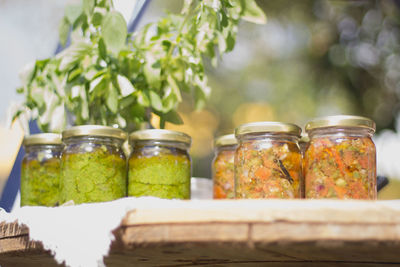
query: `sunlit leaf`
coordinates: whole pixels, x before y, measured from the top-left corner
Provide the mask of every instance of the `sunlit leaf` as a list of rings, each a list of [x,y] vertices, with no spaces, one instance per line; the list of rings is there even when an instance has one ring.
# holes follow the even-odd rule
[[[162,99],[163,111],[165,113],[170,111],[175,108],[178,102],[176,97],[175,94],[169,94],[169,95],[165,97]]]
[[[68,20],[70,24],[74,24],[79,17],[82,13],[82,6],[81,4],[75,5],[77,4],[70,4],[72,5],[67,5],[65,11],[65,15]]]
[[[138,103],[142,105],[144,107],[149,107],[150,105],[150,100],[145,93],[144,93],[140,91],[138,91],[137,98]]]
[[[157,66],[159,66],[159,62],[158,64],[157,61],[151,53],[149,53],[145,56],[147,56],[147,61],[144,66],[144,73],[146,77],[146,79],[150,86],[155,88],[159,88],[161,83],[160,79],[161,69]]]
[[[97,12],[95,12],[92,17],[92,21],[93,25],[94,26],[96,27],[101,25],[102,23],[103,15],[101,13]]]
[[[102,59],[106,60],[107,58],[107,51],[106,46],[103,39],[101,37],[98,44],[98,46],[99,54]]]
[[[255,1],[256,0],[246,0],[245,3],[245,8],[244,13],[242,19],[253,23],[260,24],[265,24],[267,20],[266,16],[260,7],[259,8]]]
[[[225,51],[228,52],[232,51],[234,47],[236,39],[235,41],[235,38],[231,35],[233,34],[229,33],[226,39],[226,42],[227,46]]]
[[[182,100],[182,99],[181,95],[180,90],[175,80],[172,76],[169,75],[167,78],[167,80],[179,102],[183,101]]]
[[[97,97],[101,97],[103,94],[104,96],[109,85],[109,81],[106,77],[102,76],[100,76],[90,83],[89,96],[90,101],[92,101]]]
[[[122,97],[124,97],[131,94],[135,91],[135,89],[130,81],[126,77],[122,75],[119,75],[118,74],[117,79],[121,94]]]
[[[90,16],[93,12],[95,5],[95,0],[83,0],[83,10],[86,14],[86,15]]]
[[[60,42],[62,46],[65,46],[68,39],[69,32],[70,30],[70,26],[71,26],[67,18],[65,17],[64,16],[60,23],[59,28],[59,36]]]
[[[154,109],[158,111],[162,111],[163,109],[163,107],[161,99],[158,94],[152,91],[149,92],[150,97],[150,101],[151,105]]]
[[[117,113],[118,109],[118,93],[115,87],[113,86],[109,86],[109,91],[106,102],[107,106],[113,113]]]
[[[132,95],[128,95],[130,96],[125,97],[122,99],[121,99],[119,103],[120,109],[124,109],[129,106],[133,103],[135,102],[135,97]]]
[[[68,82],[69,82],[73,80],[78,77],[79,77],[83,70],[81,68],[77,68],[75,69],[69,73],[68,78]]]
[[[125,44],[127,36],[127,27],[126,22],[120,12],[114,11],[109,12],[104,18],[102,22],[102,31],[105,43],[108,49],[109,49],[115,53],[118,53]]]
[[[57,56],[61,58],[60,66],[59,64],[59,70],[67,72],[68,71],[72,68],[74,68],[76,64],[80,63],[83,59],[83,58],[91,53],[92,48],[90,44],[83,42],[78,42],[69,47],[60,54]]]
[[[37,60],[36,63],[32,63],[26,64],[23,68],[19,73],[19,77],[24,86],[25,85],[29,83],[33,77],[35,69],[40,63],[39,64]]]
[[[37,90],[34,90],[31,94],[32,99],[36,102],[38,107],[40,107],[44,105],[45,103],[43,95],[43,93]]]
[[[184,123],[183,122],[183,121],[179,114],[176,111],[172,110],[164,115],[163,114],[163,119],[168,122],[179,125]]]

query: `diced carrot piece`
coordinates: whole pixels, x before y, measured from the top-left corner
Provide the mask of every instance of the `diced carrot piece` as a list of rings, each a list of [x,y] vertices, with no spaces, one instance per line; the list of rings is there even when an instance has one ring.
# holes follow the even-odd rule
[[[214,198],[219,199],[223,199],[227,197],[225,191],[218,185],[214,185]]]
[[[264,180],[265,179],[269,179],[271,175],[271,170],[267,168],[262,166],[257,169],[255,173],[256,177],[257,177]]]

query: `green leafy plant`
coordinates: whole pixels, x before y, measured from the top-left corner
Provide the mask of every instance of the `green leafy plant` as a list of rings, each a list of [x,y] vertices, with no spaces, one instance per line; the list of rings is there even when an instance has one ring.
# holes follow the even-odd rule
[[[111,0],[83,0],[81,4],[67,7],[59,28],[61,44],[65,45],[70,31],[71,45],[62,52],[52,58],[36,61],[34,65],[26,69],[21,75],[23,86],[17,90],[26,97],[22,107],[15,113],[15,117],[28,113],[31,119],[37,119],[39,127],[44,131],[62,131],[68,123],[77,125],[88,124],[113,125],[129,131],[134,130],[141,122],[149,122],[152,114],[160,116],[160,127],[164,127],[165,121],[177,124],[183,123],[176,110],[185,93],[193,96],[197,108],[202,108],[210,92],[204,67],[204,60],[207,56],[215,66],[220,55],[233,49],[240,19],[256,23],[265,23],[266,17],[254,0],[185,0],[180,14],[169,14],[155,23],[149,24],[132,34],[127,34],[127,25],[121,14],[114,9]]]

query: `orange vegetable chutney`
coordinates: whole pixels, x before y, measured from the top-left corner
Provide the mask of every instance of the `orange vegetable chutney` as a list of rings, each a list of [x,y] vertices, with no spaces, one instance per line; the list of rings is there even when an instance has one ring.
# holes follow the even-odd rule
[[[235,152],[237,145],[237,140],[233,134],[221,136],[215,140],[214,148],[215,154],[212,166],[213,186],[213,199],[224,199],[228,198],[230,199],[235,197],[234,180],[234,158]]]
[[[372,136],[375,131],[375,123],[371,120],[367,118],[356,116],[343,116],[332,116],[316,119],[310,122],[306,126],[306,130],[310,137],[310,142],[305,153],[304,160],[305,190],[306,198],[326,198],[349,199],[376,199],[377,195],[376,180],[376,151],[375,146],[372,140]]]
[[[302,172],[302,159],[298,143],[301,131],[301,128],[293,124],[274,122],[258,122],[241,125],[236,129],[235,134],[239,142],[235,155],[235,186],[236,198],[301,198]]]

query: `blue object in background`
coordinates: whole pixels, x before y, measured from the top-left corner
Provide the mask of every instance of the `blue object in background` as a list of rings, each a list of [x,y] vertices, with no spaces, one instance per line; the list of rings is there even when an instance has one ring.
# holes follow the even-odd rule
[[[20,186],[21,166],[23,157],[25,152],[24,151],[23,146],[21,146],[15,161],[9,177],[7,181],[0,199],[0,207],[4,209],[8,212],[10,212],[14,204]],[[29,126],[31,134],[36,134],[41,132],[38,127],[35,121],[30,121]]]

